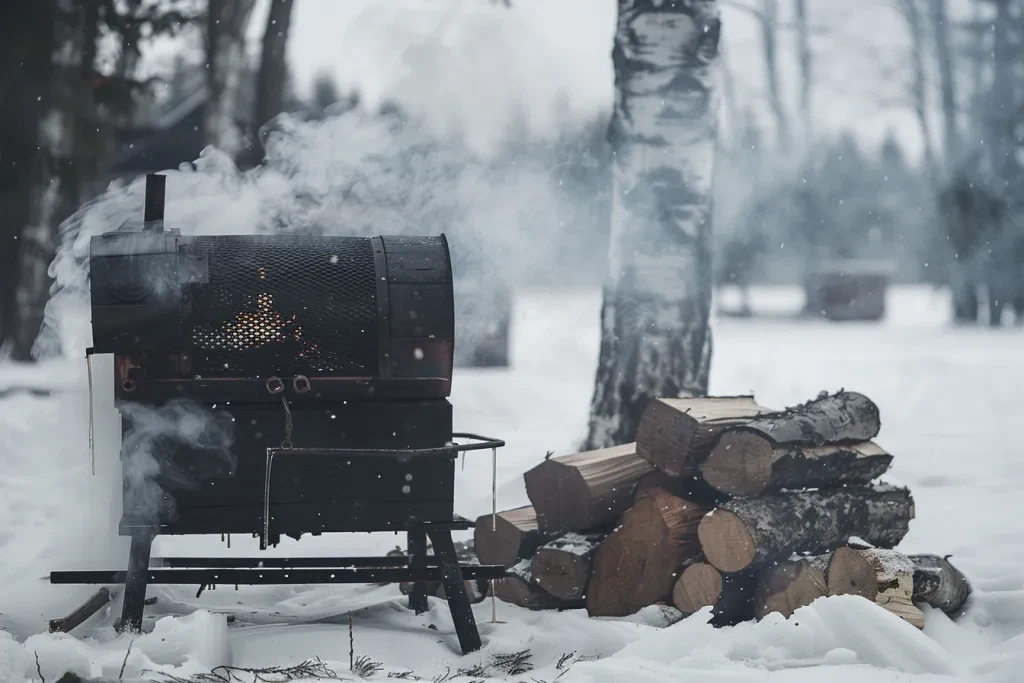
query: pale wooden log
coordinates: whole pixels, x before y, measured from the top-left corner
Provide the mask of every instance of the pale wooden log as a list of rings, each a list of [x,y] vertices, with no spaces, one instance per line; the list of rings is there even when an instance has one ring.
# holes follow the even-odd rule
[[[832,394],[822,393],[818,398],[782,411],[768,413],[733,428],[747,430],[763,435],[776,444],[796,444],[811,446],[869,441],[877,436],[880,430],[880,415],[877,405],[861,393],[844,391]]]
[[[717,626],[732,625],[751,618],[753,614],[753,595],[756,584],[756,572],[749,570],[734,574],[724,574],[706,562],[694,562],[685,568],[673,588],[672,601],[676,608],[686,615],[693,614],[708,606],[712,606],[712,624]]]
[[[703,460],[718,435],[729,426],[741,424],[770,411],[758,405],[752,396],[689,398],[658,398],[650,401],[641,419],[637,432],[637,454],[656,468],[673,477],[691,477],[695,475],[697,465]]]
[[[909,490],[886,485],[852,487],[834,490],[786,492],[754,498],[735,499],[722,504],[701,520],[698,531],[702,549],[708,562],[724,572],[737,572],[751,565],[784,558],[795,552],[820,554],[845,545],[851,536],[861,537],[876,546],[892,548],[899,543],[909,530],[909,522],[914,516],[914,505]]]
[[[638,481],[653,469],[650,464],[636,455],[636,445],[631,443],[619,446],[547,459],[525,473],[524,478],[527,492],[536,514],[539,528],[545,532],[559,533],[567,531],[585,532],[609,525],[632,504],[634,490]]]
[[[474,533],[474,545],[477,556],[482,564],[511,567],[524,558],[530,557],[543,542],[554,536],[550,534],[544,535],[539,529],[535,509],[529,505],[519,508],[498,512],[494,521],[491,514],[481,515],[476,521]]]
[[[583,607],[584,603],[583,599],[567,600],[561,600],[551,595],[538,586],[533,576],[529,560],[522,560],[508,570],[508,575],[494,582],[494,594],[499,599],[532,610],[555,609],[574,609]]]
[[[777,444],[761,433],[745,428],[739,428],[722,434],[707,459],[699,467],[702,478],[715,490],[731,496],[754,496],[768,491],[866,484],[887,472],[893,457],[872,441],[849,444],[831,444],[820,446],[805,446],[798,444]]]
[[[758,574],[757,586],[754,592],[753,609],[754,616],[759,619],[770,613],[777,612],[788,618],[799,608],[811,604],[814,600],[827,595],[827,586],[825,577],[820,567],[822,563],[806,558],[793,557],[789,559],[773,562],[761,569]]]
[[[924,628],[923,613],[913,604],[914,578],[915,565],[907,556],[894,550],[884,549],[858,549],[843,547],[834,551],[829,562],[826,577],[829,595],[853,594],[861,596],[877,604],[918,628]]]
[[[655,490],[643,497],[624,513],[619,527],[602,542],[595,553],[592,571],[586,593],[587,611],[592,616],[627,616],[646,606],[670,600],[673,586],[684,563],[700,554],[696,528],[709,508],[672,495],[662,490]]]
[[[593,556],[600,542],[605,538],[606,534],[586,534],[568,533],[540,547],[532,558],[531,569],[533,577],[538,586],[554,597],[564,600],[581,599],[585,594],[586,586],[590,575]]]

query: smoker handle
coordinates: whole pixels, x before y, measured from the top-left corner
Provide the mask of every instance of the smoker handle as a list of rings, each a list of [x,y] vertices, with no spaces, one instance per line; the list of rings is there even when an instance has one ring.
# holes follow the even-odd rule
[[[474,439],[477,443],[465,444],[455,444],[455,451],[460,452],[478,450],[485,450],[503,447],[507,444],[502,440],[470,433],[453,433],[452,438],[469,439]]]

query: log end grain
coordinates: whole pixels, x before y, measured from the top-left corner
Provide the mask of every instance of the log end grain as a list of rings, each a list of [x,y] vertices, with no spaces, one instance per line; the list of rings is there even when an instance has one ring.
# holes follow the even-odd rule
[[[736,496],[752,496],[763,492],[772,481],[773,444],[767,437],[755,432],[740,429],[723,432],[707,459],[699,468],[704,480],[718,491]]]
[[[702,562],[698,562],[687,567],[677,581],[673,589],[672,600],[677,609],[688,615],[693,614],[705,607],[716,605],[721,597],[723,586],[723,579],[721,573],[711,565]]]
[[[754,560],[757,548],[753,537],[742,520],[736,515],[726,510],[716,509],[703,518],[698,527],[698,537],[707,561],[720,571],[727,572],[738,572],[749,566]]]
[[[763,570],[760,575],[754,597],[754,616],[760,619],[770,613],[777,612],[788,618],[799,608],[809,605],[817,599],[827,595],[827,587],[825,578],[822,572],[810,562],[800,561],[781,561]]]

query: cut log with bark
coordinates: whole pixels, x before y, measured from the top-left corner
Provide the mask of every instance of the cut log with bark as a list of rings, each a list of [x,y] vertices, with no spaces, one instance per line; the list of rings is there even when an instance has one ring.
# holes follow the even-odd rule
[[[524,558],[530,557],[543,542],[551,538],[552,534],[544,535],[539,529],[535,510],[531,505],[499,512],[493,520],[491,514],[480,516],[476,521],[474,533],[474,545],[477,556],[483,565],[501,565],[507,568],[511,567]]]
[[[564,456],[548,458],[524,474],[526,490],[535,511],[539,528],[545,532],[588,531],[610,524],[632,505],[634,490],[638,481],[653,469],[649,463],[637,456],[635,442],[624,445]]]
[[[924,628],[923,613],[913,603],[915,565],[907,556],[894,550],[882,549],[858,549],[843,547],[834,551],[829,562],[826,575],[829,595],[859,595],[877,604],[918,628]]]
[[[112,591],[105,587],[100,587],[88,600],[65,617],[52,619],[48,623],[48,629],[50,633],[62,632],[67,633],[82,624],[112,600],[116,594],[116,590]]]
[[[833,394],[823,393],[820,397],[786,410],[763,415],[742,425],[742,429],[749,430],[761,434],[777,444],[796,444],[808,446],[862,442],[874,439],[880,431],[880,414],[877,405],[864,395],[856,392],[840,391]]]
[[[709,508],[675,496],[663,490],[656,490],[643,497],[622,515],[620,526],[601,543],[594,555],[593,566],[586,593],[587,611],[592,616],[627,616],[649,605],[669,601],[676,580],[685,562],[697,556],[700,551],[696,528]]]
[[[867,484],[887,471],[892,461],[892,456],[873,442],[816,446],[805,446],[797,444],[778,444],[761,432],[742,427],[722,433],[708,457],[699,467],[703,480],[717,491],[732,496],[753,496],[769,491]]]
[[[788,618],[796,609],[809,605],[815,600],[828,594],[825,576],[821,568],[823,562],[811,558],[794,558],[774,562],[762,568],[758,574],[757,586],[754,592],[753,609],[754,616],[759,619],[770,613],[777,612]]]
[[[508,570],[508,575],[494,582],[494,594],[499,599],[531,610],[554,609],[575,609],[584,607],[583,599],[561,600],[551,595],[538,586],[533,576],[529,560],[522,560]]]
[[[531,571],[537,585],[551,595],[561,600],[570,600],[583,598],[590,574],[593,556],[599,544],[606,536],[605,534],[586,534],[569,533],[541,546],[531,560]]]
[[[734,574],[724,574],[706,562],[695,562],[685,568],[673,587],[672,602],[683,614],[690,615],[708,606],[712,607],[712,624],[718,626],[733,625],[753,617],[753,595],[756,584],[756,571],[748,570]]]
[[[746,423],[758,416],[770,411],[758,405],[752,396],[703,398],[659,398],[651,400],[643,414],[636,434],[637,454],[654,467],[672,477],[692,477],[697,473],[696,468],[710,450],[717,437],[728,427]]]
[[[701,545],[708,562],[724,572],[737,572],[753,564],[785,558],[796,552],[820,554],[845,545],[851,536],[857,536],[876,546],[892,549],[908,533],[910,520],[914,518],[914,504],[909,489],[877,484],[871,487],[851,487],[833,490],[786,492],[753,498],[735,499],[722,504],[701,520],[698,531]]]
[[[963,607],[971,593],[971,588],[966,577],[945,558],[934,555],[912,555],[908,557],[914,563],[913,586],[913,602],[920,604],[927,604],[950,615],[956,615]]]

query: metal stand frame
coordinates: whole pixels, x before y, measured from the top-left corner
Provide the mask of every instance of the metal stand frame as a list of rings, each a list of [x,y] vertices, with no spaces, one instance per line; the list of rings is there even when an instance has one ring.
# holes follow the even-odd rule
[[[408,556],[303,558],[164,558],[151,562],[151,549],[158,529],[133,533],[127,571],[54,571],[49,575],[52,584],[125,584],[121,618],[114,624],[117,632],[136,632],[141,631],[147,586],[151,584],[199,584],[199,595],[205,588],[221,584],[248,585],[413,582],[413,589],[409,596],[409,608],[419,614],[428,609],[425,581],[440,581],[443,585],[462,652],[466,654],[480,649],[481,641],[464,580],[469,579],[493,580],[506,575],[504,566],[459,564],[451,531],[471,529],[475,523],[454,514],[450,521],[412,523],[408,529]],[[457,444],[437,449],[302,449],[284,448],[268,449],[267,497],[265,510],[269,511],[270,469],[272,454],[375,455],[417,456],[450,453],[454,459],[459,452],[504,447],[504,441],[457,432],[452,438],[473,438],[477,443]],[[263,523],[264,541],[269,534],[269,513]],[[427,538],[433,543],[434,555],[427,555]]]

